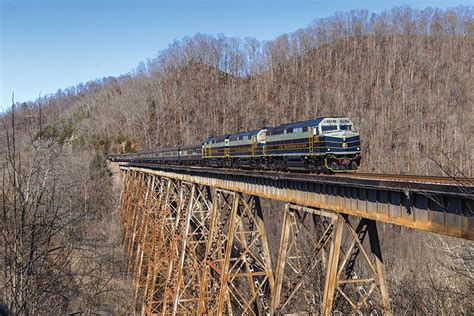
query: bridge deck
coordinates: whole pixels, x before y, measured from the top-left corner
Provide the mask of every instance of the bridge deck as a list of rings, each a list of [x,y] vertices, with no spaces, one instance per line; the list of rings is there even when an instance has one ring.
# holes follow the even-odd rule
[[[120,168],[138,171],[224,189],[242,192],[246,194],[307,206],[330,210],[336,212],[422,230],[474,240],[474,186],[471,181],[463,181],[437,177],[419,177],[360,174],[339,175],[335,176],[238,170],[175,166],[166,166],[139,164],[123,164]]]

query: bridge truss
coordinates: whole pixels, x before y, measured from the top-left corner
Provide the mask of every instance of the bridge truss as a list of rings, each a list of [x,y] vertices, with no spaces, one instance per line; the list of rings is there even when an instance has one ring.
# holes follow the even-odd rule
[[[135,300],[141,314],[152,315],[184,314],[229,315],[293,314],[297,313],[330,315],[335,312],[346,314],[391,314],[390,303],[376,221],[381,221],[472,239],[472,211],[472,199],[462,194],[449,192],[443,195],[437,192],[436,199],[442,198],[445,204],[443,223],[439,222],[439,206],[425,201],[427,192],[411,192],[408,200],[406,190],[358,186],[353,192],[354,184],[321,184],[303,188],[293,183],[272,183],[281,180],[274,178],[258,180],[236,176],[220,178],[208,174],[187,172],[180,170],[151,169],[127,166],[123,168],[121,204],[124,241],[129,257],[129,268],[135,279]],[[391,214],[392,208],[398,203],[399,215]],[[272,248],[268,240],[270,235],[275,241]],[[279,200],[271,202],[260,197],[268,197]],[[407,210],[407,204],[412,214],[406,215],[402,210]],[[366,198],[375,192],[375,201]],[[273,236],[275,231],[280,231],[279,237]]]

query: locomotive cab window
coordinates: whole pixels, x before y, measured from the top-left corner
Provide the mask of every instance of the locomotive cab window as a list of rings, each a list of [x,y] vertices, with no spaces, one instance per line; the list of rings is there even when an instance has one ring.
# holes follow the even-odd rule
[[[352,130],[352,125],[348,124],[343,124],[345,125],[340,125],[340,130]]]
[[[325,132],[329,132],[338,130],[338,129],[337,125],[322,125],[321,129],[323,133]]]

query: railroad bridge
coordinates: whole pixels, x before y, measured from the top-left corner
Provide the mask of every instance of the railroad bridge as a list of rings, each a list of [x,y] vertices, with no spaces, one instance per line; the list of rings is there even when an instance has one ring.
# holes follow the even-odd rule
[[[474,239],[474,205],[473,184],[471,180],[464,182],[446,178],[374,175],[360,174],[337,176],[231,170],[135,164],[121,164],[122,178],[121,204],[124,240],[129,256],[129,268],[135,279],[135,300],[141,314],[186,314],[227,315],[280,314],[392,314],[388,289],[385,281],[384,264],[377,229],[377,221],[470,240]],[[269,238],[278,232],[277,242],[270,243]],[[271,211],[262,212],[262,204]]]

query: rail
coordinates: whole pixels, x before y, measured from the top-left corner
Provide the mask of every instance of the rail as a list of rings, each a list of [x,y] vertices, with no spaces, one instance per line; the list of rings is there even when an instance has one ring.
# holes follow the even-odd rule
[[[179,166],[130,163],[121,165],[122,169],[141,171],[205,185],[209,185],[228,190],[236,190],[247,194],[333,211],[338,213],[357,216],[378,221],[466,239],[474,240],[474,185],[472,179],[455,179],[444,177],[435,177],[400,175],[362,174],[319,175],[288,172],[283,172]]]

